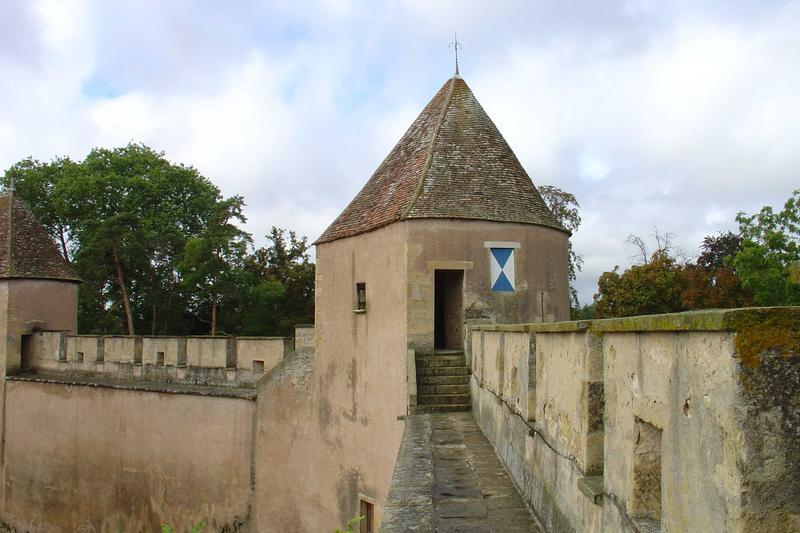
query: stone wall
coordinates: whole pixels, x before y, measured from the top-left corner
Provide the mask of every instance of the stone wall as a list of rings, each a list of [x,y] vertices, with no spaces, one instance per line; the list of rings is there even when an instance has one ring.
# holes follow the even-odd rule
[[[179,531],[188,531],[200,518],[208,521],[207,531],[239,531],[233,528],[250,522],[254,402],[247,399],[128,390],[103,387],[11,380],[6,384],[5,470],[5,496],[2,505],[2,520],[18,531],[113,531],[124,532],[157,531],[162,523],[170,524]]]
[[[548,531],[728,531],[749,532],[800,531],[800,315],[798,307],[697,312],[588,322],[500,326],[472,326],[470,336],[473,414],[513,477],[519,489]]]
[[[406,224],[392,224],[371,232],[317,245],[315,347],[313,374],[307,382],[295,379],[275,380],[259,391],[257,436],[260,442],[256,459],[256,518],[258,531],[294,531],[325,532],[342,527],[360,511],[359,499],[374,502],[375,522],[380,522],[404,425],[397,417],[407,414],[406,286],[405,261]],[[365,283],[367,309],[357,309],[356,283]],[[292,377],[296,362],[284,361],[275,371]],[[301,358],[308,343],[299,335],[297,356]]]
[[[261,396],[283,383],[295,393],[309,385],[315,348],[306,341],[278,338],[76,336],[62,332],[33,332],[28,348],[26,369],[4,379],[2,454],[3,493],[0,499],[0,524],[22,531],[156,531],[165,523],[187,532],[196,521],[206,520],[208,531],[268,531],[274,519],[269,517],[261,528],[254,509],[266,507],[275,497],[273,471],[256,473],[257,458],[281,443],[288,424],[263,426],[258,421],[266,417]],[[302,326],[302,339],[314,338],[314,326]],[[276,414],[294,418],[297,411]]]
[[[463,270],[463,299],[464,317],[469,321],[481,320],[501,324],[525,322],[551,322],[569,319],[568,248],[568,233],[546,227],[523,224],[492,222],[473,220],[426,220],[407,220],[408,242],[406,246],[408,347],[420,355],[430,354],[435,346],[433,340],[435,275],[436,270]],[[491,291],[490,276],[489,243],[515,247],[515,292]]]
[[[49,331],[32,333],[28,353],[22,355],[22,373],[86,376],[102,379],[140,380],[163,383],[184,383],[196,385],[250,387],[267,372],[276,366],[292,348],[292,339],[280,337],[162,337],[132,336],[88,336]],[[303,327],[303,336],[313,338],[313,327]]]

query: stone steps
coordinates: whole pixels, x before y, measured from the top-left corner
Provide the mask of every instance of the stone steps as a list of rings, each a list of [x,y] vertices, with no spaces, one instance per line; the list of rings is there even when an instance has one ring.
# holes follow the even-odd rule
[[[423,368],[455,367],[466,367],[465,355],[461,354],[459,355],[446,355],[420,356],[416,358],[417,368]]]
[[[468,394],[417,394],[417,405],[427,405],[425,404],[439,405],[466,404],[470,402],[470,395]]]
[[[463,375],[433,375],[419,376],[417,380],[417,385],[469,385],[469,375],[465,374]]]
[[[412,412],[417,413],[430,413],[460,411],[470,411],[469,369],[466,365],[466,360],[463,352],[448,351],[448,352],[416,357],[417,379],[417,405]]]
[[[469,385],[465,384],[417,384],[417,391],[418,395],[456,394],[469,394],[470,390]]]
[[[465,366],[458,367],[458,366],[437,367],[421,368],[418,365],[417,370],[418,382],[420,378],[428,376],[469,376],[469,369]]]
[[[451,412],[470,411],[472,406],[468,403],[466,404],[440,405],[421,405],[413,406],[410,410],[411,414],[441,413],[442,412]]]

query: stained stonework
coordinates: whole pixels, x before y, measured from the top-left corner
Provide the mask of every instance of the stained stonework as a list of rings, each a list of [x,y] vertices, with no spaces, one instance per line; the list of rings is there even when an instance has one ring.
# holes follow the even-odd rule
[[[661,517],[661,473],[662,463],[661,459],[662,437],[662,431],[648,423],[637,418],[634,429],[635,441],[633,448],[633,469],[631,515],[637,518],[642,518],[660,521]]]

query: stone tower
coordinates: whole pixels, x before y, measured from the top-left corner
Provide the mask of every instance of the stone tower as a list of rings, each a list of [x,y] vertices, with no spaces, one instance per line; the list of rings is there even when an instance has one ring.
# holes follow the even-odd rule
[[[461,76],[447,80],[349,205],[316,242],[316,356],[311,404],[315,407],[321,448],[306,455],[326,458],[329,466],[314,465],[315,471],[326,471],[312,491],[323,516],[337,513],[343,523],[360,509],[360,497],[375,501],[375,521],[379,522],[403,428],[397,417],[418,410],[469,409],[469,389],[464,349],[464,323],[473,320],[497,323],[515,323],[568,320],[568,234],[556,221],[515,155]],[[451,394],[434,394],[427,365],[454,366],[448,384]],[[309,530],[325,526],[310,523]]]
[[[444,84],[352,202],[316,242],[323,290],[316,304],[324,314],[330,302],[325,299],[324,285],[329,265],[342,262],[345,248],[351,259],[351,283],[338,283],[355,305],[356,283],[366,290],[367,308],[389,304],[384,288],[397,283],[401,292],[397,303],[406,309],[407,346],[419,353],[430,353],[439,348],[462,348],[461,325],[464,319],[482,319],[493,322],[536,322],[568,319],[568,236],[550,212],[523,167],[462,78],[457,75]],[[359,256],[374,256],[378,248],[390,248],[401,256],[396,271],[378,267],[374,273],[357,265]],[[329,263],[331,254],[339,259]]]
[[[0,196],[0,339],[0,417],[0,428],[4,428],[6,375],[19,372],[23,365],[28,351],[33,349],[32,332],[52,330],[76,333],[77,325],[77,288],[80,281],[49,236],[22,200],[11,190]],[[5,451],[0,449],[0,468],[5,472]],[[4,503],[5,485],[0,491]]]
[[[0,358],[4,374],[17,372],[21,368],[31,333],[44,330],[77,332],[77,288],[80,281],[53,241],[18,195],[12,190],[0,195],[0,331],[4,340],[0,349]]]

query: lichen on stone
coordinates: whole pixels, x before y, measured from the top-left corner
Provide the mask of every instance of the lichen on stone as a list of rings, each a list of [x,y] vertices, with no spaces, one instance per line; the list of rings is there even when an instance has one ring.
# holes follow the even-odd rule
[[[800,356],[800,308],[764,308],[744,310],[738,313],[732,313],[728,318],[729,329],[736,331],[734,342],[736,353],[742,364],[752,369],[760,367],[764,357],[778,357],[791,358]]]

